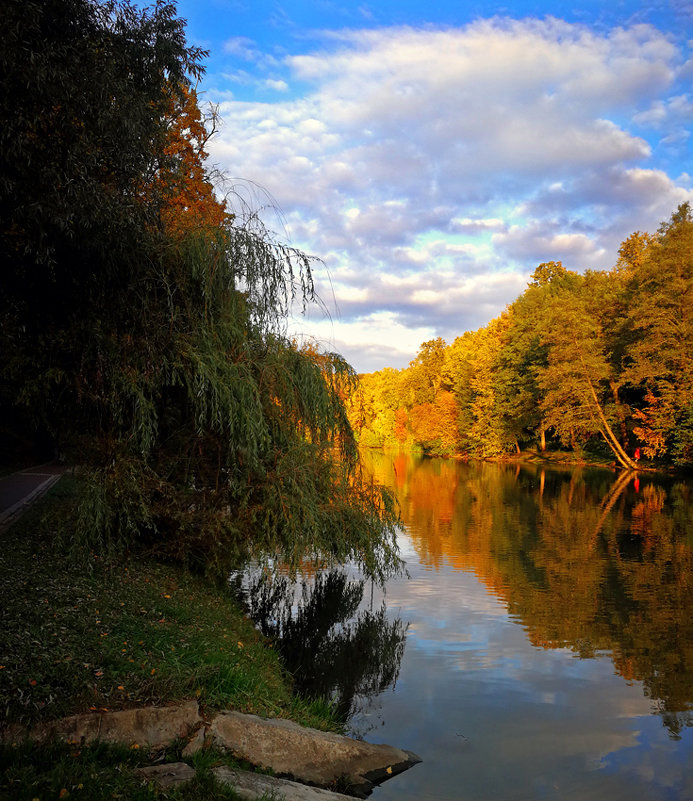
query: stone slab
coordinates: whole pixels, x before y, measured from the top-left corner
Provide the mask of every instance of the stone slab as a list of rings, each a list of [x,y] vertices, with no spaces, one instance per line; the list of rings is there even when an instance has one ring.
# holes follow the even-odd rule
[[[257,766],[304,783],[325,787],[333,786],[335,782],[346,779],[352,793],[360,795],[369,793],[374,785],[392,777],[421,761],[418,755],[384,744],[371,744],[343,736],[304,727],[290,721],[278,719],[270,720],[235,712],[222,712],[215,717],[208,729],[216,745],[229,751],[235,756]]]
[[[148,781],[152,781],[164,788],[177,786],[191,780],[195,775],[195,770],[190,766],[182,762],[161,764],[138,769],[137,773]]]
[[[218,781],[231,786],[242,801],[255,801],[264,797],[268,797],[280,801],[353,801],[352,797],[321,788],[304,785],[288,780],[250,772],[233,770],[225,766],[214,768],[213,772]]]
[[[27,732],[27,737],[38,742],[56,739],[74,743],[86,744],[98,740],[119,743],[131,746],[165,747],[178,738],[186,738],[202,721],[196,701],[189,701],[177,706],[163,707],[145,707],[105,713],[93,713],[73,716],[59,720],[37,725]]]

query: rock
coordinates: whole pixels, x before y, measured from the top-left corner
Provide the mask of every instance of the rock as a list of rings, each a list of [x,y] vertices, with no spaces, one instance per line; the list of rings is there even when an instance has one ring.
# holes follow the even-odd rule
[[[95,713],[76,715],[57,720],[37,724],[30,729],[25,731],[26,738],[31,739],[39,743],[55,740],[61,740],[71,743],[89,743],[97,739],[99,734],[102,715]]]
[[[195,775],[195,770],[190,766],[182,762],[156,765],[143,768],[137,770],[138,774],[149,781],[153,781],[162,787],[166,788],[182,784],[192,779]]]
[[[414,754],[388,745],[376,745],[335,734],[302,727],[290,721],[277,719],[268,720],[235,712],[222,712],[211,722],[210,731],[216,745],[228,750],[235,756],[280,775],[292,777],[298,781],[323,787],[333,786],[338,780],[347,780],[351,792],[362,795],[372,791],[373,785],[400,773],[422,760]]]
[[[269,720],[236,712],[221,712],[208,725],[202,720],[196,701],[189,701],[176,706],[143,708],[74,716],[38,725],[29,730],[14,726],[1,732],[3,742],[18,742],[25,738],[40,742],[56,739],[79,744],[88,744],[98,740],[140,747],[164,748],[181,739],[189,740],[183,751],[184,758],[194,754],[210,741],[237,757],[282,776],[316,787],[302,788],[301,792],[313,791],[312,795],[301,795],[293,782],[284,783],[281,791],[289,801],[308,799],[337,799],[346,797],[316,789],[342,785],[351,794],[363,797],[371,791],[374,785],[394,776],[422,760],[414,754],[388,745],[376,745],[335,734],[302,727],[290,721],[277,719]],[[142,775],[154,778],[162,771],[161,784],[170,773],[172,782],[187,781],[194,772],[173,773],[172,765],[161,765]],[[263,793],[248,789],[256,794],[242,797],[254,798]],[[254,787],[267,776],[254,779]]]
[[[213,769],[214,776],[222,783],[232,786],[238,797],[244,801],[252,801],[265,797],[286,801],[354,801],[351,797],[321,788],[308,786],[287,780],[255,773],[233,770],[225,766],[221,766]]]
[[[205,730],[202,726],[193,736],[183,750],[181,756],[184,758],[188,758],[203,748],[205,744]]]
[[[27,734],[29,738],[39,742],[55,739],[84,744],[99,740],[139,746],[165,747],[178,738],[186,738],[195,727],[202,722],[196,701],[190,701],[176,706],[138,708],[114,712],[77,715],[33,727]]]

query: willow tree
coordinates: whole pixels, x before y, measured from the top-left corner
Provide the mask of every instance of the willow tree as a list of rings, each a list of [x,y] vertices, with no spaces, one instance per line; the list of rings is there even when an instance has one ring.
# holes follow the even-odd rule
[[[91,545],[136,544],[202,566],[252,554],[270,556],[296,564],[305,557],[360,560],[375,575],[395,564],[394,512],[390,496],[362,478],[342,398],[356,376],[340,356],[299,351],[285,335],[285,321],[292,304],[313,302],[312,263],[306,255],[272,240],[259,225],[243,224],[215,208],[199,140],[181,149],[182,132],[205,139],[195,125],[176,124],[176,110],[192,121],[189,84],[202,73],[202,52],[188,46],[173,5],[161,2],[145,13],[128,4],[90,0],[7,1],[8,22],[1,78],[14,105],[3,128],[0,249],[3,285],[0,294],[0,369],[3,379],[0,400],[5,437],[42,435],[82,469],[85,491],[78,528]],[[196,204],[204,206],[204,225],[189,224]]]

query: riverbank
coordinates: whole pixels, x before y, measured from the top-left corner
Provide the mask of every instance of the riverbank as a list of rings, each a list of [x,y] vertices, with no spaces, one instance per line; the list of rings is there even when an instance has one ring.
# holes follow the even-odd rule
[[[421,454],[428,458],[448,458],[463,462],[480,462],[533,464],[539,466],[558,468],[590,467],[614,470],[623,470],[611,455],[603,455],[590,452],[560,451],[548,450],[542,451],[537,448],[524,450],[492,457],[476,457],[463,454],[453,454],[446,456],[436,456]],[[668,473],[675,472],[675,468],[671,465],[643,461],[638,463],[638,471]],[[411,453],[419,452],[412,449]]]
[[[3,728],[16,723],[25,726],[80,713],[168,704],[194,698],[205,711],[233,709],[266,717],[282,717],[323,730],[337,730],[338,724],[327,704],[306,701],[293,694],[290,681],[270,643],[255,630],[225,586],[215,586],[180,569],[140,556],[110,561],[61,546],[75,508],[75,481],[66,476],[2,535],[0,551],[0,593],[5,601],[0,612],[0,702]],[[134,769],[150,762],[149,755],[110,744],[81,749],[55,744],[29,747],[2,748],[1,798],[24,799],[67,797],[66,793],[86,799],[157,798],[156,788],[143,786]],[[210,768],[221,760],[233,766],[232,760],[207,750],[191,758],[197,777],[186,789],[167,791],[166,798],[233,798],[233,793],[216,782]],[[162,750],[155,758],[162,761],[179,759],[183,744]]]

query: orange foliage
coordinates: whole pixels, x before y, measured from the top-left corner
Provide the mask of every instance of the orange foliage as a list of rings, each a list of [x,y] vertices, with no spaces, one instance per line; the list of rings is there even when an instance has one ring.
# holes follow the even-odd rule
[[[195,90],[182,86],[179,93],[171,90],[167,99],[168,140],[164,154],[171,160],[158,171],[153,187],[164,199],[161,215],[162,222],[167,233],[177,239],[200,229],[211,230],[222,226],[232,219],[224,204],[217,199],[204,164],[208,155],[204,148],[209,136],[202,119]]]
[[[405,407],[401,406],[395,411],[395,423],[394,434],[398,442],[403,443],[407,440],[408,433],[407,426],[408,415]]]
[[[633,417],[640,424],[633,427],[633,432],[643,444],[642,451],[647,458],[655,458],[658,454],[666,452],[666,443],[660,418],[667,417],[662,412],[660,401],[649,389],[645,396],[646,408],[634,411]],[[672,425],[672,420],[667,420],[667,425]]]
[[[415,441],[440,453],[451,454],[455,452],[459,436],[457,420],[458,415],[456,401],[452,392],[442,390],[437,393],[434,402],[420,404],[413,407],[410,412],[410,425]]]

